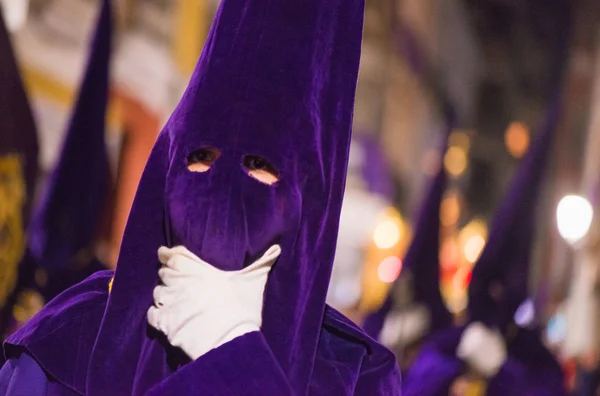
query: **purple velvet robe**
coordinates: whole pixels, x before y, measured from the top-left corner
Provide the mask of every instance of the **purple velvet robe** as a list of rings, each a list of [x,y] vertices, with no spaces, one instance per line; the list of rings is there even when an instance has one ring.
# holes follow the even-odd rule
[[[4,345],[6,354],[12,359],[6,371],[17,383],[15,367],[25,352],[43,369],[48,381],[48,394],[123,395],[334,395],[400,395],[400,373],[393,354],[363,333],[359,328],[324,303],[335,249],[346,171],[363,24],[364,0],[223,0],[202,55],[184,96],[159,136],[142,177],[125,232],[111,292],[107,290],[112,272],[100,272],[61,294]],[[152,292],[158,281],[157,249],[162,245],[184,245],[201,258],[223,270],[243,269],[274,242],[282,246],[282,253],[270,273],[265,292],[262,330],[244,335],[190,362],[180,351],[169,346],[164,337],[147,325],[146,313],[153,301]],[[261,155],[277,168],[281,179],[270,187],[248,176],[241,164],[246,155]],[[217,148],[222,154],[206,173],[194,173],[187,170],[187,157],[204,146]]]
[[[517,334],[507,345],[508,357],[498,373],[488,381],[486,395],[491,396],[513,395],[524,396],[566,396],[562,368],[542,343],[539,333],[535,330],[519,329]],[[465,370],[465,364],[455,355],[464,327],[454,327],[434,334],[423,347],[417,359],[411,368],[409,375],[405,378],[402,389],[402,396],[438,396],[447,395],[452,384]]]

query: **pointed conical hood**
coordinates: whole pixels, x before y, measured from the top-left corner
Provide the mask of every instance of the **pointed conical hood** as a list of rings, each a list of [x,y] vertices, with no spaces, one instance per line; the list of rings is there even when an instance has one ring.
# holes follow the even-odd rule
[[[498,326],[502,329],[510,323],[517,308],[528,296],[528,286],[531,250],[535,235],[535,225],[537,201],[543,180],[543,175],[547,165],[549,154],[561,108],[561,96],[557,96],[551,104],[544,123],[535,137],[528,152],[522,160],[515,176],[493,220],[488,240],[474,268],[471,282],[468,293],[469,299],[468,312],[471,321],[481,321],[489,325]]]
[[[155,333],[148,331],[146,312],[153,302],[152,292],[158,281],[157,249],[162,245],[182,245],[219,269],[232,270],[246,266],[276,241],[283,252],[271,271],[266,287],[261,332],[294,393],[307,394],[325,309],[325,300],[334,254],[346,171],[361,42],[364,0],[222,0],[197,67],[180,102],[158,138],[142,177],[126,228],[110,298],[90,362],[86,394],[142,394],[174,369],[166,362],[170,350]],[[206,172],[188,171],[188,160],[208,151],[214,161]],[[268,186],[251,177],[249,171],[259,165],[279,177],[278,182]],[[210,353],[193,362],[199,364],[222,355]]]
[[[452,318],[444,303],[440,288],[440,266],[439,257],[440,235],[440,206],[446,186],[447,176],[441,160],[438,173],[432,181],[418,213],[415,225],[414,237],[404,258],[403,268],[411,270],[413,277],[413,299],[415,303],[420,303],[427,307],[430,317],[430,330],[438,329],[451,323]],[[374,338],[378,338],[383,326],[386,317],[393,308],[393,292],[394,284],[386,302],[379,311],[366,318],[364,325],[365,330]],[[444,135],[440,159],[448,146],[448,138],[452,128],[448,127]]]
[[[51,175],[39,205],[34,214],[29,231],[30,239],[29,245],[32,255],[38,266],[51,272],[66,266],[81,252],[92,248],[104,213],[110,186],[110,172],[105,137],[105,121],[108,102],[109,86],[109,68],[111,47],[112,23],[110,0],[102,0],[98,21],[91,44],[90,53],[80,89],[57,164]]]
[[[376,139],[364,136],[356,138],[357,144],[361,145],[364,155],[364,163],[362,168],[362,172],[368,191],[379,195],[387,200],[393,199],[393,184],[389,166],[383,153],[380,144]]]

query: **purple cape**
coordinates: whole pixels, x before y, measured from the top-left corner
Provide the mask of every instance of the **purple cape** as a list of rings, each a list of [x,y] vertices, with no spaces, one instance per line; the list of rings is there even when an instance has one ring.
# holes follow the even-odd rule
[[[199,62],[180,103],[159,136],[142,177],[125,232],[112,290],[106,291],[111,274],[102,272],[58,296],[34,319],[10,339],[5,349],[10,357],[25,349],[55,382],[84,395],[194,394],[203,395],[261,395],[314,394],[400,395],[400,375],[393,354],[369,338],[348,320],[324,304],[333,260],[346,171],[362,32],[364,0],[223,0]],[[162,245],[183,245],[210,263],[224,270],[241,269],[276,241],[283,249],[266,285],[262,331],[246,334],[190,362],[147,325],[146,313],[153,301],[152,292],[158,281],[157,249]],[[264,157],[278,169],[281,179],[270,187],[248,177],[240,163],[247,154]],[[187,156],[202,147],[216,147],[222,154],[207,173],[188,172]]]

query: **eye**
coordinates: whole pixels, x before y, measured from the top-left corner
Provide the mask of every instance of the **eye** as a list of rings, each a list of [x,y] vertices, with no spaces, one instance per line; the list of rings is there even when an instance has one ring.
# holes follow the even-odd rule
[[[248,175],[261,182],[268,185],[272,185],[279,180],[279,173],[274,166],[270,164],[267,160],[261,157],[252,155],[248,155],[243,158],[243,165],[248,174]]]
[[[189,171],[194,172],[204,172],[208,171],[214,162],[220,157],[221,153],[220,151],[214,148],[202,148],[193,152],[188,156],[187,161],[187,167]]]

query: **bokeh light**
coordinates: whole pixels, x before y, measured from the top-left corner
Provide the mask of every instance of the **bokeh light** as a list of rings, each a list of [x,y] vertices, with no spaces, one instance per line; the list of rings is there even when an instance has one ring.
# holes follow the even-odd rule
[[[383,282],[388,283],[392,283],[397,279],[401,272],[402,268],[402,262],[400,258],[394,256],[390,256],[382,260],[379,265],[377,271],[379,279]]]
[[[447,172],[451,175],[455,177],[461,176],[467,168],[468,162],[467,155],[466,151],[462,148],[458,146],[453,146],[448,149],[444,158],[444,165]]]
[[[479,218],[475,218],[462,228],[458,235],[459,245],[462,249],[463,256],[468,263],[474,264],[479,257],[485,245],[488,230],[485,222]]]
[[[454,238],[448,237],[443,241],[440,251],[440,263],[443,269],[450,270],[456,267],[460,257],[459,249]]]
[[[471,268],[467,267],[460,267],[456,272],[452,280],[453,288],[457,291],[462,291],[466,290],[471,281],[472,273]]]
[[[516,158],[521,158],[526,152],[529,146],[530,138],[530,134],[528,129],[526,125],[520,122],[514,122],[509,125],[506,131],[505,136],[505,144],[508,151],[510,155]]]
[[[565,315],[561,312],[557,312],[549,321],[547,327],[546,332],[548,340],[551,344],[559,344],[565,339],[567,330],[567,324]]]
[[[465,152],[469,152],[471,144],[471,140],[469,135],[467,131],[458,129],[451,133],[449,140],[449,146],[456,146],[462,148]]]
[[[590,228],[593,216],[593,209],[589,201],[583,197],[575,195],[567,195],[561,199],[558,205],[556,214],[558,230],[561,236],[569,243],[575,243],[585,237]]]
[[[516,324],[521,327],[526,327],[530,325],[533,321],[535,317],[535,307],[533,302],[531,299],[527,299],[519,306],[515,313],[514,318]]]
[[[401,230],[399,224],[391,218],[385,218],[376,228],[373,236],[373,240],[377,248],[382,249],[388,249],[392,247],[398,243],[401,237]]]
[[[480,235],[471,235],[467,240],[464,245],[463,249],[463,253],[465,258],[468,262],[472,264],[476,262],[480,255],[485,245],[485,239]]]
[[[449,193],[444,199],[441,205],[440,214],[442,226],[450,226],[456,224],[460,216],[460,205],[459,198],[457,193]]]

